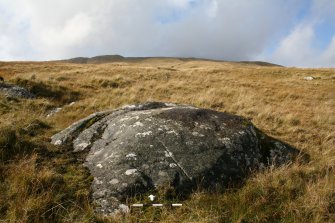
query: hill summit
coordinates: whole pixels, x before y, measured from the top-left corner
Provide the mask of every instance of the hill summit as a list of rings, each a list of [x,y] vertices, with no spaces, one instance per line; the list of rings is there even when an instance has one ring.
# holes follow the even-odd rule
[[[202,58],[186,57],[124,57],[120,55],[98,55],[100,56],[88,57],[77,57],[64,60],[60,60],[63,62],[68,62],[80,64],[100,64],[104,63],[123,62],[143,62],[149,60],[177,60],[181,62],[200,61],[225,62],[231,62],[241,64],[245,64],[261,66],[266,66],[283,67],[280,65],[262,61],[230,61],[222,60],[206,59]]]

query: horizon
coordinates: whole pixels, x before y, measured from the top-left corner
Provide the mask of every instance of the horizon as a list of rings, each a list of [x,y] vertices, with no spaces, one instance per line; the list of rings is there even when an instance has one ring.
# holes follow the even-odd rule
[[[112,56],[121,57],[126,60],[129,59],[177,59],[184,60],[182,59],[189,60],[193,60],[206,61],[217,62],[246,63],[257,63],[257,62],[269,64],[276,66],[285,67],[284,65],[273,63],[271,61],[251,60],[247,61],[243,60],[238,61],[219,59],[197,58],[199,57],[179,57],[159,56],[139,57],[134,56],[128,57],[118,54],[108,54],[104,55],[96,55],[91,57],[81,56],[76,57],[59,59],[53,60],[4,60],[0,60],[0,62],[19,62],[33,62],[31,63],[38,62],[50,62],[69,61],[75,59],[83,58],[84,59],[94,59],[100,57]],[[101,62],[104,63],[108,63],[113,62],[115,61],[110,61],[106,62]]]
[[[129,0],[115,0],[111,1],[101,0],[97,2],[75,0],[70,2],[63,0],[55,2],[49,2],[38,0],[25,1],[21,0],[6,1],[0,0],[0,61],[46,61],[63,60],[76,57],[92,57],[102,55],[121,55],[125,57],[164,57],[218,60],[237,62],[242,61],[261,61],[291,67],[330,68],[335,66],[335,15],[331,12],[335,11],[335,0],[299,0],[289,1],[269,0],[271,1],[260,0],[249,2],[238,0],[232,3],[228,0],[184,0],[160,1],[148,0],[140,3]]]

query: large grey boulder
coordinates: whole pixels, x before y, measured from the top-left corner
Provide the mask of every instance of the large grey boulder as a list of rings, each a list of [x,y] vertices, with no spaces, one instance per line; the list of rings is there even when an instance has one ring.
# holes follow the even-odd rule
[[[36,97],[35,95],[31,93],[26,89],[22,87],[19,86],[6,83],[0,83],[0,93],[2,93],[8,97],[15,97],[31,99]]]
[[[244,118],[230,114],[183,105],[153,102],[144,104],[127,106],[119,109],[96,113],[75,123],[66,129],[52,137],[52,143],[56,145],[67,144],[73,146],[74,152],[88,151],[85,164],[89,169],[94,178],[92,187],[93,191],[93,198],[97,205],[97,211],[104,214],[112,214],[125,207],[124,203],[127,197],[163,186],[169,185],[180,191],[187,193],[191,192],[195,185],[199,183],[203,186],[208,188],[240,181],[252,171],[260,169],[270,165],[280,165],[290,161],[297,155],[298,151],[283,143],[267,136],[254,127],[251,122]]]

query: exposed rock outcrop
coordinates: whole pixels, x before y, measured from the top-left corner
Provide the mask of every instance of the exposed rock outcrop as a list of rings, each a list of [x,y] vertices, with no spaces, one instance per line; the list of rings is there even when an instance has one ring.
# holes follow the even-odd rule
[[[13,97],[26,98],[30,99],[35,98],[35,95],[31,93],[26,89],[22,87],[20,87],[16,85],[8,84],[9,83],[0,82],[0,93],[2,93],[9,97]]]
[[[267,136],[254,127],[251,122],[244,118],[230,114],[183,105],[153,102],[144,104],[127,106],[119,109],[96,113],[79,121],[52,137],[52,143],[56,145],[69,144],[73,146],[74,151],[88,151],[85,164],[89,169],[94,178],[92,187],[94,200],[98,206],[97,211],[104,214],[114,213],[124,206],[125,199],[135,193],[141,193],[165,185],[171,185],[178,191],[191,192],[195,185],[200,182],[205,187],[212,187],[240,181],[247,176],[250,171],[260,169],[272,164],[279,165],[290,161],[297,155],[298,151],[283,143]]]

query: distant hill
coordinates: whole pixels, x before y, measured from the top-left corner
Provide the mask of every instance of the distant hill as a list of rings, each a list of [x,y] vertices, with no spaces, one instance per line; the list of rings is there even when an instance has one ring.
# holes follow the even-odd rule
[[[240,61],[237,63],[252,64],[262,66],[271,66],[284,67],[284,66],[272,63],[261,61]]]
[[[99,55],[101,56],[89,57],[78,57],[65,60],[61,60],[61,62],[67,62],[81,64],[100,64],[104,63],[121,62],[139,62],[151,59],[171,59],[183,61],[206,61],[225,62],[229,62],[247,64],[252,65],[278,67],[283,67],[283,66],[276,64],[260,61],[232,61],[216,60],[197,58],[183,58],[175,57],[177,58],[171,57],[124,57],[120,55]]]
[[[116,62],[125,60],[126,58],[123,57],[119,55],[103,55],[99,56],[96,56],[91,58],[85,57],[80,57],[72,58],[65,61],[67,61],[73,63],[78,63],[82,64],[89,63],[103,63]]]

